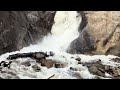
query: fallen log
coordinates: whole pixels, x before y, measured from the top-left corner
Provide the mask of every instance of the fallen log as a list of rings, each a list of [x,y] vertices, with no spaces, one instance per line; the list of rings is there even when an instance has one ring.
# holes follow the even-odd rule
[[[27,58],[28,57],[36,59],[46,59],[46,57],[53,56],[54,55],[53,52],[50,52],[50,55],[46,54],[48,53],[40,52],[32,52],[28,53],[19,53],[11,55],[10,55],[6,58],[9,60],[20,58]]]

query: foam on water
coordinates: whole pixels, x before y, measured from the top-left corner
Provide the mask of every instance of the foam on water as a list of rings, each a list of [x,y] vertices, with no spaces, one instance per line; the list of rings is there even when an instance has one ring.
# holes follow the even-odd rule
[[[24,78],[28,79],[31,78],[35,78],[46,79],[52,75],[54,74],[56,75],[52,78],[54,79],[55,78],[61,79],[59,78],[72,79],[76,79],[69,70],[69,67],[74,67],[79,69],[80,71],[79,73],[81,74],[82,78],[94,78],[94,75],[90,74],[87,67],[83,66],[80,64],[78,65],[76,60],[75,59],[75,58],[80,57],[82,62],[91,62],[100,59],[102,60],[103,64],[114,66],[116,66],[117,63],[113,62],[110,61],[111,58],[115,58],[117,56],[108,55],[110,56],[100,55],[96,55],[92,56],[79,54],[69,54],[65,52],[67,48],[72,41],[79,36],[78,30],[78,26],[79,26],[81,21],[81,17],[77,17],[78,15],[79,14],[75,11],[57,11],[55,18],[55,23],[52,28],[52,35],[50,34],[44,37],[42,41],[36,45],[30,45],[29,47],[25,47],[19,51],[8,53],[4,54],[0,56],[0,61],[6,60],[7,57],[12,54],[19,53],[17,52],[22,53],[33,52],[42,51],[46,52],[47,51],[53,51],[55,54],[55,56],[51,57],[48,58],[53,60],[61,62],[66,64],[67,67],[66,68],[62,68],[58,69],[54,68],[47,69],[46,67],[40,67],[42,68],[41,72],[37,72],[33,71],[32,67],[27,67],[21,66],[17,64],[18,65],[12,65],[12,67],[17,73],[19,77],[20,78]],[[18,61],[22,62],[26,59],[17,59]],[[27,58],[26,60],[28,60]],[[71,58],[72,57],[74,58]]]

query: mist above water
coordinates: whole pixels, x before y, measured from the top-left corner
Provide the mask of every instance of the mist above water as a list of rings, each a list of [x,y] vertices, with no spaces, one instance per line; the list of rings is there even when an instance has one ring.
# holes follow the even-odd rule
[[[78,28],[80,24],[81,20],[81,17],[80,16],[78,17],[77,18],[78,14],[76,11],[57,11],[57,12],[54,19],[55,23],[52,28],[51,33],[53,34],[49,34],[43,38],[42,42],[41,42],[36,45],[31,45],[30,47],[24,48],[20,51],[22,52],[26,51],[28,52],[33,51],[31,52],[36,51],[41,51],[39,50],[48,51],[52,51],[57,52],[61,51],[65,52],[67,48],[73,40],[77,38],[79,35]]]

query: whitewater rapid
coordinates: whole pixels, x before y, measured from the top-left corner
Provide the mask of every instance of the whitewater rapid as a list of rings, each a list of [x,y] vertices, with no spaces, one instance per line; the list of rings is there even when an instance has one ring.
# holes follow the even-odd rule
[[[111,58],[116,58],[116,56],[110,55],[107,56],[103,55],[96,55],[92,56],[79,54],[69,54],[65,52],[68,47],[72,41],[78,37],[79,36],[78,27],[80,25],[82,18],[81,20],[81,16],[78,17],[78,13],[75,11],[57,11],[57,12],[54,19],[55,23],[52,28],[51,33],[53,34],[49,34],[43,38],[43,40],[36,45],[30,45],[29,47],[25,47],[19,51],[17,51],[9,53],[4,54],[0,56],[0,61],[2,61],[6,60],[7,57],[12,54],[19,53],[35,52],[42,51],[44,52],[49,51],[47,52],[51,51],[55,53],[56,54],[52,57],[47,58],[50,59],[64,63],[68,66],[64,68],[54,68],[47,69],[46,67],[42,67],[41,66],[42,70],[41,72],[34,72],[31,67],[27,68],[26,66],[27,69],[23,69],[26,67],[20,66],[19,64],[15,64],[10,68],[15,69],[15,70],[19,77],[19,78],[24,79],[24,78],[26,79],[33,78],[33,79],[37,78],[41,79],[45,79],[54,74],[56,75],[52,78],[63,79],[78,79],[71,74],[73,73],[69,71],[69,68],[72,67],[78,68],[81,71],[77,72],[83,77],[81,78],[93,78],[96,76],[91,74],[90,73],[87,67],[83,66],[80,63],[78,66],[77,62],[78,63],[75,59],[75,58],[80,57],[82,62],[89,62],[94,61],[100,59],[103,63],[104,64],[114,66],[116,66],[117,63],[110,61]],[[24,59],[25,58],[21,58],[17,59],[19,62],[23,62],[28,60],[28,58]],[[74,58],[71,58],[72,57]]]

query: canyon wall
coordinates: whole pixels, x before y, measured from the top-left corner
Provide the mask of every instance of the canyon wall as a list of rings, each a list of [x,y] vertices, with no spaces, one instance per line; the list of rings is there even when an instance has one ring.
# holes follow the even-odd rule
[[[34,44],[41,40],[43,36],[44,36],[51,32],[51,28],[54,22],[55,11],[0,11],[0,54],[17,50],[19,50],[24,47],[27,46],[31,45],[29,44]]]

